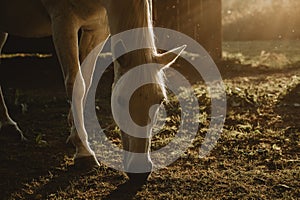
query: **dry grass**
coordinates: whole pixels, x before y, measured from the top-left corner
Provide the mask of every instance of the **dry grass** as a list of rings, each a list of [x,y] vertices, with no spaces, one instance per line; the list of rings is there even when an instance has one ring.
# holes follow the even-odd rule
[[[113,170],[103,165],[94,171],[86,172],[74,170],[72,160],[73,148],[64,144],[68,131],[66,120],[68,106],[63,96],[63,90],[50,92],[43,90],[27,90],[19,91],[17,96],[19,104],[27,104],[27,110],[23,112],[17,110],[15,115],[28,138],[30,142],[26,144],[20,144],[1,138],[0,157],[0,172],[2,179],[0,186],[0,199],[7,199],[298,199],[300,195],[300,115],[300,67],[296,65],[286,71],[284,67],[278,70],[242,65],[231,60],[223,62],[225,70],[231,71],[223,74],[226,87],[228,111],[223,132],[217,144],[209,156],[199,159],[199,147],[208,128],[210,111],[209,106],[209,97],[206,93],[204,85],[198,84],[194,86],[195,92],[201,103],[201,112],[205,113],[200,120],[200,129],[192,145],[182,157],[168,167],[152,173],[147,183],[137,190],[126,185],[127,178],[121,173]],[[169,114],[165,129],[154,138],[152,148],[156,149],[165,145],[173,138],[177,128],[179,109],[175,98],[170,98]],[[109,107],[109,92],[101,94],[103,98],[98,100],[98,115],[104,120],[100,123],[107,128],[107,132],[116,144],[119,140],[118,129],[111,122]],[[243,69],[247,67],[249,73],[245,75]]]

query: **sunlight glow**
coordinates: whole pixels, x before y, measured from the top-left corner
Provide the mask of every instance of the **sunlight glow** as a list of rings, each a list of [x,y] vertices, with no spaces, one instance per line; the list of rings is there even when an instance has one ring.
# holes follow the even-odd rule
[[[296,0],[249,0],[245,1],[237,0],[222,0],[222,20],[224,35],[224,39],[235,40],[240,39],[244,40],[255,39],[296,39],[300,37],[300,2]]]

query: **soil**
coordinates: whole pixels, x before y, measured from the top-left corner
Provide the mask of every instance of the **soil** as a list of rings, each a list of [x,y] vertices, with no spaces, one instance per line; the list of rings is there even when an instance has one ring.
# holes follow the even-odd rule
[[[202,112],[208,114],[200,123],[200,128],[192,146],[175,162],[167,167],[152,173],[148,181],[141,188],[136,188],[129,184],[125,175],[102,164],[99,168],[92,170],[79,170],[74,167],[72,158],[75,150],[71,144],[65,144],[69,131],[67,120],[69,106],[67,102],[60,70],[56,59],[52,57],[41,58],[33,57],[2,59],[1,70],[1,83],[4,88],[11,114],[18,123],[28,140],[24,142],[14,139],[2,132],[0,136],[0,199],[299,199],[300,193],[300,63],[284,68],[277,69],[260,66],[254,67],[240,64],[234,60],[223,61],[219,66],[226,87],[227,99],[227,113],[225,125],[218,143],[209,155],[203,158],[199,158],[199,149],[209,123],[209,98],[205,91],[205,86],[200,82],[194,86],[197,96],[204,105]],[[109,101],[110,95],[110,85],[112,81],[112,69],[106,72],[105,77],[101,82],[106,89],[100,89],[97,112],[102,125],[106,128],[108,136],[116,143],[120,143],[119,135],[113,123],[110,113]],[[169,138],[156,137],[153,143],[153,149],[160,148]],[[171,125],[167,124],[165,130],[173,131]],[[176,105],[175,100],[171,99],[170,103]]]

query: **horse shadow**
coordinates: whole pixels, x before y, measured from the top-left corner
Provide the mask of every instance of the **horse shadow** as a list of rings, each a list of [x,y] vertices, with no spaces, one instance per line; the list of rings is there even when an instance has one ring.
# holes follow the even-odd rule
[[[78,168],[71,163],[66,164],[63,157],[59,156],[54,160],[49,158],[41,160],[42,164],[37,164],[36,156],[30,159],[30,155],[23,153],[33,146],[30,141],[22,145],[15,143],[17,148],[12,148],[10,141],[6,144],[9,145],[12,150],[6,151],[8,158],[20,151],[19,156],[15,157],[10,161],[3,156],[3,151],[0,152],[0,162],[1,160],[0,172],[2,180],[0,184],[0,199],[16,199],[18,194],[25,199],[47,199],[51,195],[56,194],[60,191],[68,193],[72,192],[72,188],[75,184],[75,187],[79,186],[82,191],[86,187],[90,187],[82,180],[92,180],[95,176],[99,182],[106,183],[110,185],[114,185],[118,188],[112,191],[108,188],[100,188],[101,184],[97,185],[95,189],[106,190],[111,192],[106,196],[100,199],[133,199],[141,187],[133,186],[130,181],[124,182],[124,175],[111,170],[103,166],[91,169]],[[84,183],[84,186],[79,185]]]
[[[114,172],[116,171],[111,169],[108,170],[105,167],[101,166],[97,168],[87,170],[83,169],[78,169],[72,165],[68,167],[66,171],[60,171],[57,175],[56,173],[56,178],[54,178],[46,184],[34,191],[34,193],[29,195],[25,195],[26,199],[36,199],[37,197],[42,198],[47,198],[50,194],[54,194],[58,191],[65,191],[69,190],[72,185],[72,182],[84,178],[82,177],[87,177],[88,180],[89,177],[96,176],[100,178],[99,173],[106,171],[106,173],[111,170]],[[107,196],[101,197],[101,199],[108,200],[120,200],[118,199],[126,200],[132,200],[141,189],[143,185],[137,185],[128,180],[124,182],[124,179],[123,175],[108,175],[103,175],[99,181],[113,184],[116,183],[123,182],[119,185],[117,185],[117,188],[109,193]],[[114,181],[111,180],[114,179]]]
[[[11,199],[13,194],[20,193],[25,195],[23,196],[31,196],[26,194],[30,189],[31,185],[35,181],[40,179],[40,177],[45,177],[49,175],[49,172],[53,171],[53,166],[60,166],[61,162],[64,158],[63,152],[54,152],[55,157],[49,157],[47,159],[43,156],[44,150],[33,149],[37,147],[35,146],[31,140],[20,142],[12,141],[2,137],[0,139],[1,144],[0,151],[0,174],[1,178],[0,191],[0,199]],[[61,181],[66,177],[60,176],[63,178],[60,180],[62,184],[65,181]],[[33,199],[32,197],[26,199]]]
[[[120,199],[125,200],[129,200],[134,199],[134,198],[137,194],[142,188],[144,184],[146,184],[147,183],[141,184],[135,184],[130,181],[126,181],[128,182],[123,183],[119,185],[118,185],[117,189],[116,189],[110,193],[110,194],[103,198],[105,200],[118,200]]]

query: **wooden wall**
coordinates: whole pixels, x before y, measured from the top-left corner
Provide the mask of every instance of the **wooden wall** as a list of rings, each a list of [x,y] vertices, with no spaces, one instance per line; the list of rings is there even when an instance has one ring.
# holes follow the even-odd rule
[[[210,54],[216,63],[221,59],[222,53],[222,36],[221,13],[221,0],[153,0],[154,24],[156,26],[163,27],[173,29],[181,32],[191,37],[201,44]]]

